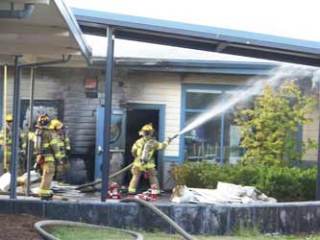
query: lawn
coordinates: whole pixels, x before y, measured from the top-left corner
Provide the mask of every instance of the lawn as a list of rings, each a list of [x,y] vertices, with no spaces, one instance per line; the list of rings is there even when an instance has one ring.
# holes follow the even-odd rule
[[[102,229],[98,230],[84,227],[71,227],[68,226],[64,227],[55,227],[48,229],[50,233],[62,240],[83,240],[87,239],[94,240],[128,240],[135,239],[130,235],[116,230]],[[247,235],[243,236],[193,236],[199,240],[242,240],[269,240],[273,239],[278,240],[320,240],[320,235],[315,235],[283,236],[273,236],[252,234],[250,237],[248,233]],[[144,239],[149,240],[181,240],[182,238],[177,235],[171,235],[163,233],[150,233],[142,232]]]

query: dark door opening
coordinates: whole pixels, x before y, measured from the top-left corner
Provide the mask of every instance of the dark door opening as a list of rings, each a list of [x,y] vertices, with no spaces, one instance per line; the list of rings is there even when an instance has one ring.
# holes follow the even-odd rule
[[[134,160],[131,154],[131,148],[135,141],[140,138],[139,133],[138,133],[144,124],[152,123],[155,130],[155,134],[154,137],[158,140],[159,124],[159,110],[137,109],[131,109],[127,111],[126,137],[125,162],[125,166],[129,164]],[[149,187],[149,182],[141,176],[139,187],[140,190],[145,190]],[[131,173],[128,173],[125,178],[125,183],[128,184],[131,178]],[[156,165],[158,166],[157,160],[157,153],[155,157],[156,161]]]

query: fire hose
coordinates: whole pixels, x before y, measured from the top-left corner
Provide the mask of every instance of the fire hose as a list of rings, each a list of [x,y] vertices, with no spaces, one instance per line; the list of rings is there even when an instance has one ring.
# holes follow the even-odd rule
[[[62,226],[79,227],[83,227],[95,229],[99,229],[114,230],[123,232],[135,237],[135,240],[142,240],[144,239],[142,235],[142,234],[132,231],[109,227],[105,226],[101,226],[77,222],[58,220],[42,220],[44,221],[35,222],[34,227],[40,236],[44,238],[46,240],[62,240],[47,232],[44,228],[48,227],[57,226]]]
[[[95,225],[69,221],[57,220],[47,220],[43,221],[36,222],[34,226],[37,231],[44,239],[49,240],[58,240],[60,239],[47,232],[44,228],[51,226],[63,226],[84,227],[106,229],[121,231],[129,234],[130,235],[134,236],[136,240],[144,240],[142,234],[132,231],[109,227],[105,226],[101,226]],[[179,234],[186,240],[194,240],[194,238],[183,229],[175,222],[158,208],[152,204],[143,200],[134,198],[128,198],[120,201],[125,203],[130,202],[137,203],[151,210],[160,217],[173,228]]]
[[[194,238],[189,234],[175,222],[168,216],[155,206],[152,204],[146,201],[136,198],[125,198],[127,199],[123,199],[119,202],[134,202],[139,204],[150,209],[151,210],[157,215],[160,217],[171,226],[176,230],[176,232],[180,234],[184,239],[189,240],[194,240]]]
[[[78,186],[76,189],[76,190],[80,190],[87,187],[94,186],[101,183],[102,181],[103,180],[99,179],[98,180],[88,183],[83,184]],[[130,164],[118,171],[114,173],[109,176],[109,179],[111,179],[119,175],[128,170],[132,167],[133,163]]]
[[[101,183],[102,181],[103,180],[99,179],[98,180],[88,183],[83,184],[78,186],[76,189],[76,190],[80,190],[87,187],[94,186]],[[128,170],[132,167],[133,163],[130,164],[118,171],[114,173],[109,176],[109,179],[111,179],[123,173]],[[168,138],[168,141],[171,142],[171,141],[179,136],[179,134],[177,134],[173,135],[174,136]]]
[[[182,236],[185,240],[194,240],[194,238],[189,234],[168,216],[155,206],[149,202],[136,198],[127,198],[120,201],[125,203],[130,202],[137,203],[147,208],[148,208],[161,218],[167,223],[174,228],[175,231]],[[92,227],[99,228],[100,226],[93,225],[81,223],[66,221],[51,221],[42,221],[35,223],[35,227],[39,234],[46,239],[51,240],[57,240],[59,239],[45,231],[42,227],[52,225],[66,225],[71,226],[88,227]],[[137,240],[143,240],[143,236],[139,233],[131,231],[108,227],[102,227],[108,229],[116,229],[127,233],[136,237]],[[110,179],[115,177],[130,169],[133,163],[132,163],[120,170],[110,175],[109,178]],[[96,181],[89,183],[84,184],[77,187],[77,190],[79,190],[86,187],[93,186],[97,184],[101,183],[101,180],[96,180]],[[168,139],[171,141],[178,136],[178,134]]]

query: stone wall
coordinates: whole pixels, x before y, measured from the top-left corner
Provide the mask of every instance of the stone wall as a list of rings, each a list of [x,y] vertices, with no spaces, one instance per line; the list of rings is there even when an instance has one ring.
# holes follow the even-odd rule
[[[258,229],[263,233],[278,233],[282,234],[309,233],[320,231],[320,202],[296,202],[294,203],[285,203],[250,205],[208,205],[204,204],[200,205],[190,204],[156,204],[161,210],[169,216],[188,232],[192,234],[227,235],[239,230],[239,228],[253,229]],[[116,227],[149,230],[159,230],[167,232],[172,232],[172,228],[148,209],[140,206],[134,203],[121,203],[110,201],[106,203],[94,202],[69,202],[30,200],[2,200],[0,202],[0,213],[19,214],[23,213],[38,216],[47,219],[55,219],[77,221],[89,223]]]

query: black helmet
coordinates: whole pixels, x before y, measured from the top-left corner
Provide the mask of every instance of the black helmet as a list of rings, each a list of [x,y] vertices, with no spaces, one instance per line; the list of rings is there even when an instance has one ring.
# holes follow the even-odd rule
[[[49,117],[48,114],[42,114],[38,116],[37,120],[37,124],[43,126],[44,126],[48,125],[50,120],[49,121]]]

